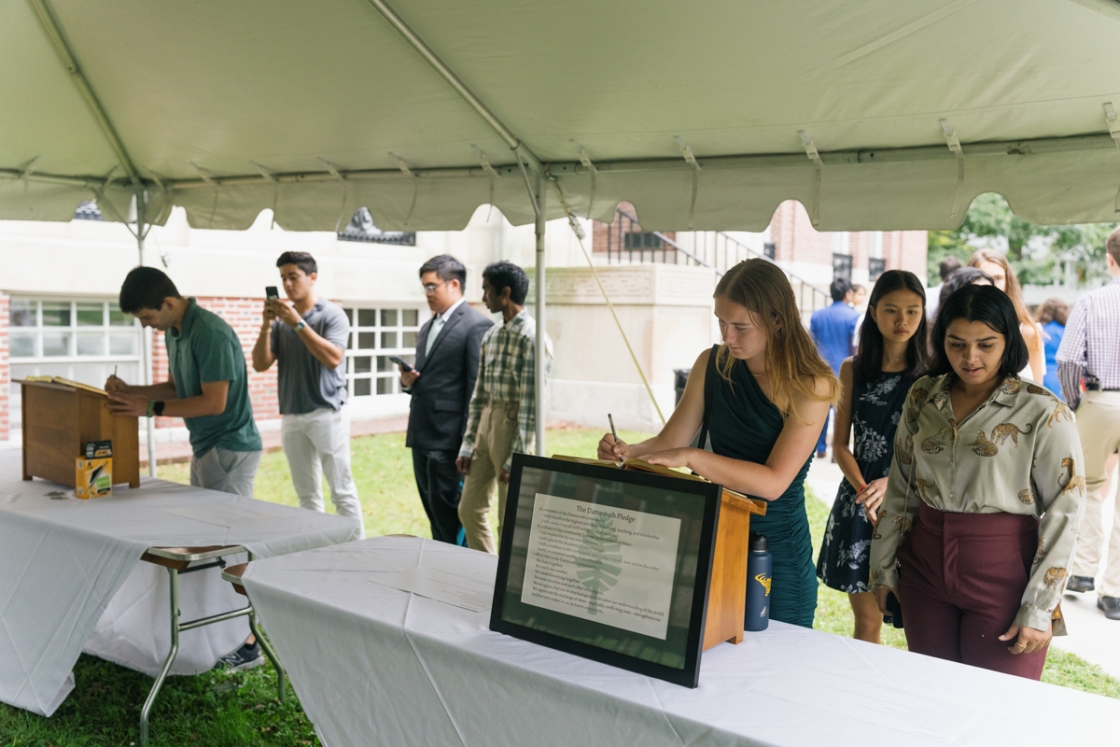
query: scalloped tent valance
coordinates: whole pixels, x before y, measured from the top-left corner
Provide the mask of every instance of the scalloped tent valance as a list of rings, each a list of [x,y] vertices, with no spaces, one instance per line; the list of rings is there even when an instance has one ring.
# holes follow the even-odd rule
[[[383,230],[461,229],[479,204],[494,203],[515,225],[534,221],[525,179],[541,163],[576,214],[608,219],[619,200],[634,203],[648,229],[763,229],[781,200],[800,199],[821,230],[949,228],[959,224],[970,201],[980,192],[1000,191],[1020,217],[1040,224],[1116,220],[1120,170],[1120,5],[1116,0],[932,0],[925,3],[727,0],[697,3],[573,0],[563,3],[432,0],[254,0],[151,4],[142,0],[0,0],[0,219],[70,220],[78,203],[96,194],[108,218],[124,214],[139,184],[148,198],[147,219],[161,224],[174,204],[184,206],[193,227],[246,228],[265,207],[289,230],[334,230],[364,205]],[[548,218],[563,215],[555,188],[545,202]]]

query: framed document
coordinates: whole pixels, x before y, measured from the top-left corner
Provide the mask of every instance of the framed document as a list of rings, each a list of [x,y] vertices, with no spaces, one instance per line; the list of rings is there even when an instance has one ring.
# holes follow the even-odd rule
[[[705,614],[722,487],[708,482],[583,463],[514,454],[506,507],[490,626],[492,630],[688,687],[696,687],[705,627]]]

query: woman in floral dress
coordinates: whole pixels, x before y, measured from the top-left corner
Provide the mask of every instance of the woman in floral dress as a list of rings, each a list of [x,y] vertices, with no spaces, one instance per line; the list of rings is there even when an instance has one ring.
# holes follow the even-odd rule
[[[884,498],[893,451],[894,436],[909,388],[926,367],[926,327],[924,287],[915,275],[909,272],[894,270],[884,273],[875,284],[861,329],[857,354],[843,362],[840,372],[842,393],[834,429],[834,458],[844,474],[829,518],[817,564],[817,575],[827,586],[848,593],[855,620],[854,638],[879,643],[882,617],[869,585],[869,554],[877,509]],[[854,450],[848,446],[854,429]]]

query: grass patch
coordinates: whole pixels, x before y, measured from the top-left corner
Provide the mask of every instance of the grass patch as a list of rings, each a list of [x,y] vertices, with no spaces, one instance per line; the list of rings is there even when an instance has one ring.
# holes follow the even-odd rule
[[[154,708],[150,723],[153,746],[257,747],[320,745],[290,686],[285,704],[277,700],[275,671],[268,665],[247,672],[231,673],[216,671],[193,677],[169,677]],[[101,747],[138,744],[138,714],[152,682],[149,677],[84,654],[75,667],[76,688],[52,718],[46,719],[0,703],[0,744],[13,747]],[[431,536],[413,481],[410,452],[404,446],[403,433],[356,438],[352,443],[353,469],[362,503],[367,535],[405,533]],[[1120,681],[1074,655],[1051,648],[1042,681],[1120,699]],[[283,453],[264,454],[256,482],[256,498],[298,506]],[[820,585],[815,629],[850,637],[852,618],[847,595]],[[548,432],[548,453],[593,456],[602,430],[559,429]],[[806,505],[815,544],[823,537],[828,510],[824,503],[809,495]],[[184,483],[190,482],[187,464],[160,467],[161,478]],[[903,632],[884,627],[885,645],[906,649]],[[630,443],[644,438],[643,434],[622,431],[619,436]],[[327,497],[327,510],[334,512]]]

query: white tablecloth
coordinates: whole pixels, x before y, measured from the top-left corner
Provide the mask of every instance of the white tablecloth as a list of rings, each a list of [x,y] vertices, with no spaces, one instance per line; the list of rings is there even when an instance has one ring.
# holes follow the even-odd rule
[[[328,747],[362,746],[571,747],[575,745],[676,745],[694,747],[745,745],[984,745],[1110,744],[1120,717],[1118,701],[777,623],[737,646],[726,643],[704,653],[698,689],[688,689],[488,631],[489,610],[474,612],[371,582],[377,572],[432,567],[493,582],[496,557],[427,540],[383,537],[253,562],[243,580],[305,710]]]
[[[85,501],[74,499],[73,490],[37,479],[28,483],[20,479],[19,450],[0,451],[0,701],[50,716],[73,688],[72,668],[83,649],[154,676],[170,648],[169,582],[166,570],[138,560],[146,549],[155,546],[243,545],[257,557],[268,557],[348,541],[357,535],[354,520],[146,478],[139,489],[115,488],[115,496]],[[209,669],[248,636],[247,619],[241,618],[182,633],[180,654],[173,673],[191,674]],[[181,577],[181,619],[187,620],[243,606],[215,568]]]

